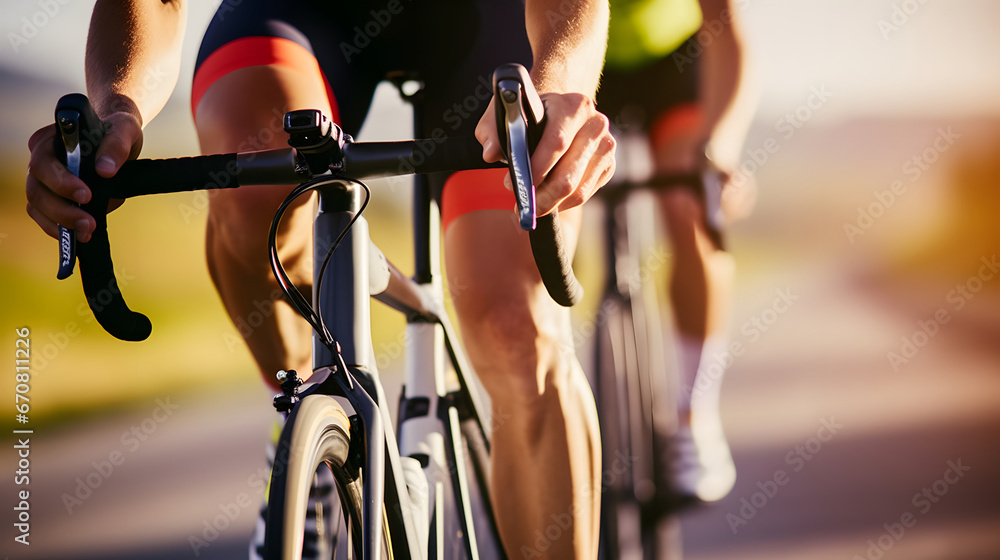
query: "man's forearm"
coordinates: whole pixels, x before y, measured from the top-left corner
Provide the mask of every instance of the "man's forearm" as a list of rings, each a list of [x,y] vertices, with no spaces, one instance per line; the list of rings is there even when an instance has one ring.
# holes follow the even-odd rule
[[[178,78],[186,16],[186,0],[98,0],[95,6],[88,35],[85,66],[88,93],[99,115],[104,116],[119,111],[127,111],[139,118],[141,123],[146,123],[161,110],[169,98]]]
[[[710,143],[708,147],[711,157],[719,164],[728,169],[738,166],[739,153],[754,113],[756,104],[756,93],[748,67],[748,58],[742,32],[740,18],[735,2],[726,0],[702,0],[701,5],[705,22],[723,22],[722,31],[704,50],[704,68],[700,75],[701,100],[705,119],[703,135]]]
[[[573,92],[582,93],[592,98],[596,92],[604,62],[606,48],[609,12],[607,0],[526,0],[526,26],[533,53],[532,77],[539,92]]]

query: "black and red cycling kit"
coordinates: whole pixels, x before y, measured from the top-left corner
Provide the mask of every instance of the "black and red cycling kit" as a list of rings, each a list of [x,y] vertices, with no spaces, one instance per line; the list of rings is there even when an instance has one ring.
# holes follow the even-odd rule
[[[492,96],[492,71],[502,63],[517,62],[530,67],[532,59],[524,21],[524,4],[516,0],[391,0],[381,3],[322,0],[223,0],[206,31],[197,60],[192,93],[192,110],[194,114],[203,95],[219,78],[242,68],[264,65],[285,66],[320,79],[325,86],[334,119],[348,134],[357,135],[366,116],[377,84],[393,73],[415,76],[424,83],[425,95],[418,118],[427,136],[472,135]],[[448,177],[432,177],[432,184],[442,199],[442,215],[445,226],[459,215],[478,209],[514,209],[513,195],[502,186],[503,169],[458,172]],[[463,188],[445,188],[460,182]]]

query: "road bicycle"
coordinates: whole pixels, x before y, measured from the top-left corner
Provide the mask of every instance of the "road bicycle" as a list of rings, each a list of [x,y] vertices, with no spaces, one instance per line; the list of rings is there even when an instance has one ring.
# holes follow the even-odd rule
[[[618,133],[619,159],[615,178],[595,195],[603,204],[602,227],[605,279],[597,313],[591,381],[600,417],[605,479],[602,498],[600,556],[604,560],[634,559],[677,560],[683,557],[679,514],[694,502],[670,486],[671,453],[670,436],[678,429],[677,394],[681,390],[673,357],[663,342],[672,338],[669,326],[662,323],[657,272],[666,260],[653,252],[657,244],[654,204],[647,197],[661,190],[679,188],[689,189],[704,202],[706,229],[717,246],[722,247],[721,220],[718,203],[722,199],[719,171],[706,162],[702,171],[687,174],[653,175],[646,140],[636,135]]]
[[[99,179],[94,170],[94,152],[104,134],[101,123],[83,95],[63,96],[56,109],[57,153],[65,153],[67,168],[92,187],[92,201],[83,206],[98,223],[90,242],[77,246],[72,231],[60,227],[60,279],[70,276],[78,259],[86,299],[99,323],[118,339],[137,341],[149,337],[151,321],[127,307],[115,279],[107,231],[106,209],[111,198],[254,185],[297,184],[276,212],[269,231],[270,266],[287,299],[313,328],[313,372],[306,383],[294,372],[278,372],[282,392],[274,398],[275,407],[287,416],[277,444],[268,495],[264,557],[290,559],[301,555],[309,491],[317,469],[331,468],[340,505],[317,515],[337,537],[327,553],[338,558],[504,558],[488,496],[490,438],[487,409],[445,312],[439,270],[439,212],[426,181],[416,181],[414,193],[415,275],[411,279],[393,266],[371,242],[363,212],[372,193],[362,179],[489,167],[475,138],[437,138],[404,142],[357,143],[316,110],[292,111],[283,117],[290,148],[258,152],[127,162],[113,179]],[[571,306],[583,294],[562,244],[557,212],[536,219],[529,156],[544,127],[542,105],[523,66],[509,64],[497,68],[493,81],[498,126],[517,199],[520,224],[527,230],[542,279],[555,301]],[[370,331],[369,301],[372,296],[407,316],[407,377],[399,405],[397,441],[375,364]],[[314,290],[310,303],[289,280],[279,259],[274,238],[283,213],[296,198],[318,192],[318,209],[314,224]]]

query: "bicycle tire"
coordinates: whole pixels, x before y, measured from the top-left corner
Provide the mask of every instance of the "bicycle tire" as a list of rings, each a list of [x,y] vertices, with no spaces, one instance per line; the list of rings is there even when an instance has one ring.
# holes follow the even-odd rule
[[[336,400],[322,395],[311,395],[302,400],[287,421],[280,437],[269,489],[267,518],[265,528],[265,560],[298,560],[301,556],[309,492],[314,472],[325,464],[332,469],[336,485],[342,522],[336,549],[330,551],[330,557],[336,557],[336,550],[345,550],[344,543],[353,548],[353,557],[361,559],[361,535],[352,529],[362,527],[362,481],[359,472],[352,472],[347,468],[350,445],[351,422],[344,410]],[[387,529],[383,523],[382,558],[392,558]]]
[[[612,458],[622,452],[631,456],[632,445],[630,409],[627,396],[626,372],[633,367],[627,362],[633,361],[623,346],[627,321],[623,316],[628,312],[620,307],[624,304],[619,300],[615,306],[601,305],[605,315],[598,329],[595,344],[595,398],[601,420],[602,460],[602,475],[601,532],[599,558],[603,560],[616,560],[641,554],[643,539],[640,531],[641,523],[641,507],[634,495],[634,478],[633,465],[629,464],[617,473],[612,465]],[[609,480],[604,480],[604,473],[613,473]]]
[[[609,266],[629,280],[626,285],[611,277],[599,307],[602,315],[595,334],[593,387],[602,423],[603,468],[605,475],[613,475],[602,499],[602,532],[599,551],[600,559],[641,558],[648,560],[678,560],[682,557],[679,518],[665,474],[663,455],[667,442],[662,436],[673,431],[676,422],[674,373],[666,365],[660,344],[665,334],[658,315],[659,306],[655,287],[645,280],[639,258],[651,244],[651,230],[643,227],[644,222],[628,215],[629,208],[620,201],[608,209],[606,219]],[[616,464],[618,453],[629,457],[626,465]]]

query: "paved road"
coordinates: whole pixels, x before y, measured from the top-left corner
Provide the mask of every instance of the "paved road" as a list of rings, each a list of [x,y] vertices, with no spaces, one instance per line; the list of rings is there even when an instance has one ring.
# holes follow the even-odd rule
[[[740,472],[736,490],[721,503],[687,514],[684,519],[686,553],[691,560],[876,558],[973,560],[1000,559],[1000,484],[995,476],[1000,470],[1000,379],[997,368],[1000,349],[986,342],[1000,339],[992,311],[1000,308],[995,300],[957,314],[900,372],[893,372],[884,349],[922,312],[903,296],[886,297],[883,287],[845,275],[833,276],[800,268],[784,277],[798,301],[755,342],[745,339],[747,351],[731,368],[724,393],[725,419]],[[31,547],[6,547],[12,558],[94,559],[241,558],[261,493],[262,443],[271,420],[266,411],[267,394],[252,391],[215,403],[200,397],[167,395],[136,410],[32,435]],[[757,299],[748,296],[737,316],[749,319],[774,300],[765,290]],[[0,459],[4,465],[14,464],[9,445]]]
[[[886,353],[903,345],[898,335],[912,336],[917,321],[934,315],[938,298],[921,298],[920,302],[936,302],[933,308],[842,275],[824,283],[815,281],[826,276],[817,271],[789,278],[801,300],[733,366],[724,389],[725,424],[731,436],[739,474],[736,490],[719,504],[688,515],[683,524],[689,559],[852,559],[979,560],[1000,558],[1000,483],[995,476],[1000,470],[1000,349],[997,299],[958,311],[905,366],[894,372]]]
[[[938,204],[933,186],[926,182],[866,234],[860,248],[843,239],[842,220],[856,215],[856,205],[872,201],[871,182],[851,182],[816,174],[816,158],[830,158],[845,150],[859,160],[866,149],[819,134],[812,138],[803,132],[761,173],[785,174],[761,199],[753,221],[734,237],[739,279],[733,338],[746,348],[728,371],[723,393],[724,418],[739,472],[736,490],[720,503],[687,514],[682,522],[687,559],[996,560],[1000,555],[1000,385],[1000,286],[991,285],[961,303],[947,295],[997,249],[987,234],[966,266],[936,269],[938,279],[890,272],[882,252],[896,239],[906,239],[921,232],[905,219],[909,214]],[[12,485],[5,481],[0,498],[3,554],[26,559],[93,559],[242,558],[262,491],[263,444],[270,425],[269,396],[261,390],[245,392],[215,403],[199,396],[165,395],[130,410],[31,435],[31,547],[14,544]],[[871,134],[880,147],[895,145],[901,160],[925,146],[920,134],[906,134],[907,141],[879,141],[883,126]],[[858,171],[887,185],[896,173],[880,153]],[[0,446],[0,468],[8,474],[16,463],[13,445]],[[774,306],[778,290],[795,297],[792,306]],[[935,126],[916,123],[918,132]],[[767,329],[751,326],[756,317]]]

